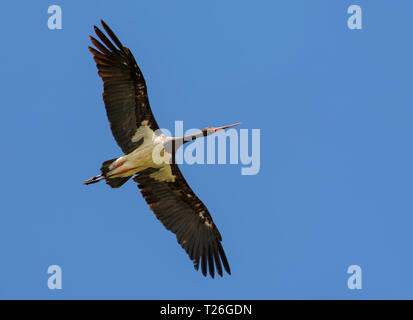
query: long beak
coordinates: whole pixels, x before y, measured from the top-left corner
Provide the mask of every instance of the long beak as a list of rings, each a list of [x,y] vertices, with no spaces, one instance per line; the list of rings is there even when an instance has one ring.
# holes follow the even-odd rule
[[[233,124],[225,126],[214,128],[215,133],[216,132],[222,130],[238,125],[242,124],[240,123],[235,123],[237,124]]]
[[[175,141],[182,141],[182,143],[186,143],[187,142],[192,141],[198,138],[207,136],[215,133],[218,131],[235,126],[240,124],[242,123],[238,123],[234,124],[220,127],[208,127],[198,132],[198,133],[183,137],[179,138],[174,138]]]

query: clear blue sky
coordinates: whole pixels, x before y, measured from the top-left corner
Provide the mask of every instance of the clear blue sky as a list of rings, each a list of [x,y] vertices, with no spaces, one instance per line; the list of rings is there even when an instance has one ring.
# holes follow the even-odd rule
[[[409,1],[197,1],[44,1],[4,2],[0,11],[1,48],[0,53],[1,133],[0,298],[75,298],[220,299],[339,298],[348,299],[379,298],[413,298],[413,203],[412,198],[413,128],[412,57],[413,3]],[[223,236],[223,243],[234,274],[211,280],[194,271],[192,264],[174,238],[154,217],[132,181],[116,191],[103,184],[84,187],[82,181],[97,173],[102,161],[122,155],[109,130],[101,96],[102,84],[88,49],[88,36],[102,17],[134,54],[146,77],[152,108],[160,126],[173,129],[174,120],[183,120],[186,128],[228,124],[240,121],[244,129],[261,128],[261,172],[255,176],[241,176],[241,165],[181,165],[182,170],[190,185],[208,207]],[[47,288],[47,267],[54,264],[61,265],[63,272],[63,290],[53,292]],[[347,29],[347,8],[353,4],[361,5],[363,12],[363,30]],[[363,290],[347,289],[347,266],[359,264],[363,271]],[[47,29],[47,7],[53,4],[62,5],[63,30]]]

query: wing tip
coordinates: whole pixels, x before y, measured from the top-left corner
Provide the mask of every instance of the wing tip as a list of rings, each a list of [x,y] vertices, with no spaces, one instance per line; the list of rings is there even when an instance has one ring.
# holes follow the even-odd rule
[[[201,265],[201,272],[204,277],[207,277],[209,274],[213,280],[215,277],[215,268],[217,273],[220,277],[224,277],[222,266],[223,264],[224,269],[228,275],[231,275],[231,270],[227,259],[224,251],[221,244],[219,242],[218,247],[218,254],[210,257],[201,255],[200,257],[193,260],[195,270],[199,272],[199,268]]]
[[[102,19],[100,19],[100,22],[104,29],[105,27],[105,29],[108,28],[109,28],[105,21]]]
[[[102,26],[106,32],[112,40],[115,43],[119,50],[126,54],[123,45],[119,39],[112,30],[105,22],[102,18],[100,21]]]

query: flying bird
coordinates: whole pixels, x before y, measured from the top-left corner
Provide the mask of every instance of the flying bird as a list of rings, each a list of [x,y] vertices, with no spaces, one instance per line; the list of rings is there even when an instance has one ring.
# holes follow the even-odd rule
[[[222,238],[206,206],[195,194],[189,186],[175,161],[176,150],[185,143],[196,139],[239,124],[217,127],[209,127],[189,136],[179,137],[171,137],[162,133],[151,111],[147,93],[147,87],[142,73],[129,49],[124,47],[112,30],[101,20],[102,26],[109,38],[95,25],[95,32],[100,41],[90,35],[90,39],[95,48],[89,47],[97,66],[99,76],[103,79],[103,98],[112,134],[123,152],[123,156],[103,162],[100,171],[102,173],[83,182],[88,185],[104,180],[112,188],[119,188],[132,177],[150,208],[165,227],[176,235],[178,242],[193,262],[196,270],[201,266],[202,275],[206,276],[208,271],[213,279],[216,270],[219,275],[223,276],[223,269],[231,275],[230,267],[221,243]],[[156,161],[153,156],[156,147],[167,161]]]

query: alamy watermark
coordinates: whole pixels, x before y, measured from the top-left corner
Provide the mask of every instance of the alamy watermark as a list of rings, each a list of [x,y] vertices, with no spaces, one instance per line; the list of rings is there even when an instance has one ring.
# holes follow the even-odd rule
[[[358,265],[350,265],[347,270],[347,273],[352,275],[348,278],[347,283],[347,287],[351,290],[357,289],[360,290],[362,289],[362,270],[360,266]]]
[[[47,273],[50,274],[51,274],[48,279],[47,284],[47,285],[50,290],[54,290],[58,289],[58,290],[62,289],[62,270],[60,266],[58,265],[50,265],[48,268]]]
[[[52,5],[48,7],[47,13],[50,14],[50,17],[48,18],[47,25],[50,30],[61,29],[62,29],[62,10],[60,6],[58,5]]]
[[[358,5],[352,5],[348,7],[347,12],[347,13],[352,15],[347,19],[347,25],[350,30],[361,30],[362,28],[362,10],[360,6]]]
[[[185,137],[185,141],[193,141],[184,148],[179,145],[175,145],[175,156],[174,163],[180,164],[184,163],[189,164],[229,164],[236,165],[240,163],[244,165],[241,169],[241,175],[255,175],[259,173],[260,169],[260,129],[240,129],[239,131],[234,128],[216,131],[216,128],[210,128],[211,132],[206,130],[192,129],[186,130],[184,135],[183,121],[175,121],[174,135],[168,129],[162,129],[156,132],[153,139],[163,134],[172,137]],[[153,149],[152,158],[156,164],[167,163],[171,163],[171,158],[164,151],[164,146],[161,144]],[[197,133],[205,136],[205,139],[195,139],[191,138]],[[209,133],[211,136],[206,137]]]

